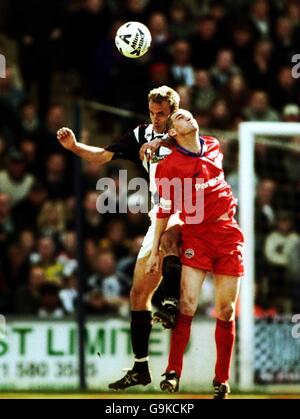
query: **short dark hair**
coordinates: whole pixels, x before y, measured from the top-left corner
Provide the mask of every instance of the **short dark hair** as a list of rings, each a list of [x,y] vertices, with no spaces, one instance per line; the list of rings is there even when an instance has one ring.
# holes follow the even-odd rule
[[[166,128],[167,132],[174,127],[174,126],[173,122],[172,117],[175,113],[177,111],[173,112],[169,115],[167,120],[166,123]]]

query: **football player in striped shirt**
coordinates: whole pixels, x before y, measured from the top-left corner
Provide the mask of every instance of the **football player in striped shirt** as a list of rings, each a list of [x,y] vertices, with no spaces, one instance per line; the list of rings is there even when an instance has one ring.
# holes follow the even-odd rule
[[[131,311],[131,339],[135,362],[133,368],[121,379],[109,385],[110,389],[121,390],[134,385],[145,385],[151,382],[151,375],[148,361],[149,341],[152,323],[151,299],[161,280],[162,274],[166,297],[163,303],[163,309],[156,313],[156,318],[162,322],[165,327],[169,328],[174,327],[180,288],[181,266],[178,248],[178,243],[180,239],[179,226],[179,219],[177,215],[170,219],[169,228],[164,235],[161,241],[161,253],[164,257],[162,264],[162,272],[153,273],[146,277],[145,272],[146,263],[152,249],[158,204],[155,177],[157,163],[144,159],[143,167],[149,174],[149,186],[152,198],[152,209],[149,213],[151,224],[145,237],[136,263],[130,297]],[[139,155],[142,145],[154,142],[160,145],[157,153],[159,161],[172,152],[164,142],[164,137],[168,116],[179,108],[180,98],[176,91],[166,85],[150,91],[148,98],[151,124],[141,125],[126,134],[117,141],[104,148],[90,146],[77,141],[73,132],[67,128],[60,129],[57,134],[59,142],[64,147],[85,160],[98,163],[102,165],[116,159],[122,159],[129,160],[137,164],[142,164]]]

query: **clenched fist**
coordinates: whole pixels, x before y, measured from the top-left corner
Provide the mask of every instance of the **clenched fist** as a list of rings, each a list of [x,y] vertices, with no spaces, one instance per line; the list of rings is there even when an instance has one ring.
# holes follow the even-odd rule
[[[68,128],[64,127],[65,128],[61,128],[57,133],[57,137],[60,142],[62,145],[64,147],[69,150],[71,150],[75,148],[77,142],[74,134],[72,130]]]

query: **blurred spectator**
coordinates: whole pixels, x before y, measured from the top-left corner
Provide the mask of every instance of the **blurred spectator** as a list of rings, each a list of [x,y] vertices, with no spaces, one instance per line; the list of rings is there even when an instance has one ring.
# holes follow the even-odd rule
[[[64,229],[60,237],[60,243],[63,249],[62,254],[68,259],[72,260],[76,258],[76,254],[77,248],[76,249],[77,243],[77,236],[75,231],[68,229]]]
[[[255,267],[257,287],[257,303],[263,306],[266,305],[265,299],[267,298],[264,284],[268,281],[265,254],[265,240],[267,236],[272,230],[275,225],[276,210],[274,202],[275,200],[275,193],[276,183],[271,179],[265,178],[260,180],[257,187],[257,194],[255,202]]]
[[[70,284],[75,283],[72,280],[73,276],[75,277],[78,268],[77,255],[77,236],[75,231],[71,230],[66,230],[59,236],[59,243],[62,248],[60,253],[57,259],[59,263],[63,266],[63,271],[64,281]],[[70,281],[67,279],[70,278]],[[67,287],[70,288],[70,285]]]
[[[39,135],[39,145],[38,143],[39,150],[42,150],[44,160],[45,159],[46,161],[50,153],[58,153],[63,154],[68,162],[72,160],[72,158],[66,150],[61,147],[57,140],[56,136],[57,132],[61,127],[66,126],[66,119],[65,112],[64,108],[60,105],[56,104],[56,105],[51,106],[47,113],[46,118],[45,125],[43,126]]]
[[[127,238],[127,230],[125,220],[118,218],[111,220],[107,225],[106,229],[105,240],[108,240],[108,244],[109,248],[111,248],[118,259],[127,256],[129,251],[128,246],[128,242],[126,242]]]
[[[298,1],[296,0],[291,0],[290,2],[289,0],[286,6],[286,13],[292,25],[295,30],[299,29],[300,23],[300,5]]]
[[[282,113],[282,118],[284,122],[300,122],[300,109],[298,105],[293,103],[290,103],[285,106]]]
[[[136,236],[132,241],[130,249],[130,254],[127,256],[119,260],[116,268],[117,272],[120,272],[125,275],[128,279],[128,284],[131,284],[134,272],[137,257],[140,250],[142,246],[144,236]]]
[[[172,84],[170,71],[169,64],[162,62],[155,62],[149,66],[149,85],[148,89],[149,91],[156,87],[157,86],[168,85]]]
[[[8,293],[7,296],[7,308],[8,312],[11,312],[13,308],[13,303],[17,289],[25,283],[28,273],[30,267],[28,261],[26,252],[18,242],[11,242],[7,247],[5,252],[2,256],[2,268],[1,270],[7,282]]]
[[[46,188],[48,192],[48,197],[51,199],[65,199],[71,196],[73,188],[72,182],[68,179],[67,174],[66,160],[63,154],[53,154],[48,157],[46,165],[45,184]]]
[[[187,7],[182,1],[175,0],[171,6],[169,14],[170,21],[169,26],[170,33],[172,38],[180,40],[187,39],[191,36],[194,31],[194,25],[192,16],[191,16]]]
[[[118,88],[122,87],[119,79],[124,71],[123,65],[126,61],[118,51],[115,44],[115,36],[118,29],[124,22],[120,20],[116,20],[112,24],[106,36],[101,39],[95,48],[94,57],[91,67],[89,76],[84,81],[83,89],[83,94],[89,98],[105,103],[112,104],[114,103],[114,96],[118,92]],[[106,114],[106,119],[110,115]],[[106,60],[102,60],[104,56]],[[109,117],[109,125],[111,122]]]
[[[192,62],[193,66],[197,68],[208,69],[214,64],[217,53],[222,43],[217,32],[217,24],[215,20],[209,16],[204,16],[198,20],[195,34],[191,36],[190,40],[190,44],[192,49]]]
[[[217,99],[219,100],[216,100],[212,107],[211,113],[210,128],[221,130],[228,130],[231,128],[230,123],[230,113],[228,105],[226,101],[222,99]]]
[[[103,175],[103,171],[101,167],[99,167],[99,164],[95,162],[86,162],[88,161],[84,162],[83,171],[83,190],[92,190],[96,188],[97,183],[99,180]]]
[[[251,62],[250,61],[248,71],[246,71],[246,77],[250,87],[253,89],[262,89],[270,91],[276,81],[275,73],[274,69],[276,68],[275,65],[273,53],[273,45],[271,41],[266,39],[258,41],[255,45]]]
[[[232,34],[232,38],[230,42],[232,46],[232,50],[234,54],[236,63],[241,69],[247,73],[247,69],[248,69],[251,61],[251,57],[253,52],[253,32],[251,28],[247,23],[242,22],[237,24],[233,27]]]
[[[275,223],[276,212],[275,211],[274,199],[276,184],[272,179],[265,178],[260,180],[257,189],[256,203],[255,226],[256,239],[257,243],[263,243],[264,238],[271,230]]]
[[[210,15],[217,23],[217,30],[219,35],[223,41],[224,44],[227,44],[229,41],[230,34],[229,36],[230,28],[232,23],[230,18],[229,20],[229,17],[230,13],[223,0],[211,0],[210,3]]]
[[[38,161],[38,152],[36,143],[29,139],[25,139],[21,141],[20,146],[20,150],[24,157],[26,164],[27,170],[34,175],[37,176],[39,175],[40,163],[36,162]]]
[[[34,177],[26,172],[26,166],[25,159],[23,154],[16,150],[12,150],[9,155],[7,169],[0,172],[0,193],[5,193],[10,196],[12,201],[12,205],[16,205],[18,203],[22,200],[26,198],[34,182]]]
[[[247,85],[243,76],[240,73],[235,75],[231,76],[224,88],[222,96],[227,101],[230,111],[232,115],[241,115],[241,109],[244,109],[249,99],[249,90]]]
[[[224,87],[232,76],[238,74],[241,70],[234,64],[234,60],[233,51],[225,49],[219,51],[217,55],[216,63],[211,70],[212,81],[216,88],[220,88]]]
[[[40,292],[40,301],[38,311],[38,316],[41,318],[51,318],[55,319],[62,318],[65,314],[63,306],[59,296],[59,287],[55,284],[49,283],[42,284],[39,290]]]
[[[300,39],[300,7],[299,2],[297,0],[293,1],[290,1],[288,4],[287,14],[293,26],[294,32],[294,43],[295,45],[299,45]]]
[[[260,179],[267,178],[272,179],[275,181],[282,182],[283,179],[285,179],[285,169],[283,163],[281,150],[275,147],[259,142],[255,148],[255,171],[257,175]]]
[[[270,100],[272,105],[277,111],[281,112],[284,106],[290,103],[296,103],[300,101],[299,85],[296,79],[293,78],[290,66],[280,68],[278,72],[277,77],[277,82],[271,92],[270,96]]]
[[[44,185],[36,181],[32,185],[28,194],[27,197],[14,207],[13,211],[13,215],[16,225],[19,230],[28,228],[33,229],[35,232],[37,228],[37,218],[41,208],[43,204],[47,198],[47,191]],[[27,215],[30,214],[30,217]]]
[[[129,210],[127,214],[126,215],[126,221],[127,231],[128,237],[132,239],[140,235],[145,235],[148,229],[149,225],[149,220],[147,216],[141,212],[139,212],[135,213]],[[131,208],[131,205],[136,206],[136,195],[134,199],[132,199],[130,195],[128,198],[128,207]],[[143,203],[143,196],[141,195],[139,203]]]
[[[270,282],[269,298],[277,303],[275,304],[280,312],[290,312],[289,300],[290,298],[287,280],[287,270],[290,252],[298,245],[299,239],[299,235],[294,231],[292,215],[285,212],[279,212],[277,218],[276,229],[267,236],[265,246],[265,255],[269,266],[268,269],[268,275]]]
[[[171,36],[169,31],[167,19],[165,14],[157,12],[150,14],[148,22],[148,27],[151,33],[152,39],[150,54],[150,58],[152,62],[166,62],[168,59],[168,55],[169,43]]]
[[[146,3],[144,0],[125,0],[125,10],[122,14],[122,19],[126,22],[132,21],[145,23],[146,19],[146,15],[145,11]]]
[[[271,33],[270,9],[269,4],[267,0],[255,0],[250,3],[250,20],[254,30],[255,35],[257,38],[262,37],[268,37]]]
[[[177,93],[180,95],[180,106],[184,109],[190,110],[191,108],[191,90],[189,86],[185,85],[178,85],[176,88]]]
[[[16,293],[14,301],[14,308],[15,312],[24,314],[25,315],[37,315],[40,302],[40,291],[41,287],[45,282],[44,272],[43,268],[37,265],[32,267],[29,272],[27,283],[19,288]]]
[[[116,272],[116,262],[113,253],[109,251],[104,251],[97,254],[96,265],[96,273],[88,279],[88,286],[90,291],[86,294],[87,309],[89,313],[98,313],[110,311],[115,312],[119,312],[123,306],[128,304],[128,300],[130,285],[128,282],[128,278],[122,274]]]
[[[87,238],[84,243],[84,252],[85,270],[86,276],[88,276],[92,275],[95,270],[96,264],[96,258],[98,249],[94,240],[90,238]]]
[[[174,0],[164,0],[163,2],[160,0],[150,0],[152,1],[147,1],[147,6],[146,8],[147,14],[160,11],[160,12],[164,12],[162,13],[167,14],[169,10],[170,10]]]
[[[38,217],[37,223],[39,234],[44,235],[57,237],[59,233],[61,233],[65,230],[66,224],[66,220],[65,207],[62,201],[46,201],[43,205],[41,209],[40,213]]]
[[[85,195],[84,204],[83,203],[84,209],[84,215],[83,228],[85,235],[85,237],[90,238],[97,239],[102,233],[102,217],[97,210],[97,200],[99,196],[96,191],[90,191]]]
[[[274,109],[270,107],[267,93],[263,91],[254,91],[250,99],[249,104],[244,113],[247,120],[250,121],[266,121],[273,122],[278,121],[278,114]]]
[[[72,314],[75,312],[78,294],[77,287],[77,279],[76,275],[71,275],[64,278],[62,289],[59,292],[59,297],[60,299],[65,312],[68,314]]]
[[[112,35],[111,26],[112,19],[107,0],[84,0],[81,8],[69,14],[66,32],[66,40],[68,47],[69,55],[69,63],[72,71],[71,74],[74,74],[74,70],[79,73],[80,79],[79,92],[85,96],[94,97],[101,95],[102,91],[101,79],[105,77],[104,84],[107,79],[107,70],[111,69],[112,52],[111,39]],[[101,60],[103,68],[99,65],[99,57],[103,58],[105,53],[106,60]],[[77,53],[80,52],[80,57]]]
[[[26,100],[22,103],[20,108],[19,127],[19,137],[22,139],[29,139],[37,141],[37,137],[40,129],[41,128],[36,105],[32,101]]]
[[[20,232],[19,237],[19,243],[22,249],[24,250],[26,257],[29,257],[32,252],[33,252],[35,247],[36,239],[35,235],[33,231],[29,229],[28,230],[24,229],[24,230]]]
[[[2,254],[3,249],[2,247],[9,237],[14,233],[15,229],[14,221],[12,217],[11,210],[11,198],[8,194],[0,193],[0,249]]]
[[[202,111],[200,112],[195,114],[195,118],[200,128],[205,129],[206,129],[210,128],[211,124],[210,123],[211,117],[210,112],[206,111],[207,112]]]
[[[276,59],[276,63],[280,66],[290,66],[293,55],[297,53],[297,48],[294,42],[294,31],[293,26],[291,20],[287,17],[283,16],[278,18],[275,29],[275,37],[274,37],[276,45],[275,55]]]
[[[57,251],[55,241],[50,237],[41,237],[38,241],[37,252],[30,255],[30,261],[32,265],[38,265],[42,267],[44,271],[45,281],[53,284],[60,285],[62,284],[63,266],[59,261],[56,255]]]
[[[171,51],[172,55],[171,72],[173,80],[173,85],[181,85],[192,86],[194,83],[194,73],[193,68],[190,61],[191,57],[191,52],[189,43],[185,41],[176,41],[172,46]]]
[[[0,78],[0,96],[1,102],[6,104],[9,108],[16,112],[23,98],[23,92],[21,84],[18,81],[18,76],[16,68],[7,66],[6,71],[5,78]]]
[[[215,101],[217,94],[215,89],[212,84],[210,75],[208,71],[200,69],[196,71],[195,76],[195,83],[192,87],[191,91],[191,95],[192,113],[204,112],[210,110],[214,101]]]

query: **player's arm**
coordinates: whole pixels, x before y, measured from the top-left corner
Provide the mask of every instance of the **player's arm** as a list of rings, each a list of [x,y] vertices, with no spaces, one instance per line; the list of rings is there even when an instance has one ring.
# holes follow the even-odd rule
[[[159,250],[161,237],[167,228],[170,217],[174,212],[174,198],[172,189],[167,191],[165,181],[171,178],[165,165],[161,161],[158,165],[156,172],[156,180],[157,190],[160,200],[157,213],[156,214],[156,220],[154,238],[152,250],[146,265],[146,273],[150,274],[151,273],[160,271],[160,263]]]
[[[157,218],[156,223],[154,238],[152,249],[151,253],[148,259],[146,266],[146,274],[149,274],[154,273],[159,271],[160,267],[159,247],[162,234],[163,234],[167,227],[170,216],[169,215],[163,218]]]
[[[106,150],[102,148],[98,147],[91,146],[78,142],[72,130],[68,128],[61,128],[57,133],[57,137],[62,146],[82,158],[88,161],[93,162],[99,163],[101,165],[106,163],[112,160],[114,153]]]
[[[166,138],[161,139],[161,138],[150,141],[152,142],[146,143],[140,148],[140,152],[139,152],[141,161],[142,159],[143,161],[145,156],[147,158],[147,160],[151,160],[153,156],[160,147],[166,147],[172,150],[175,148],[176,144],[175,139],[174,141],[171,137],[167,136]]]

